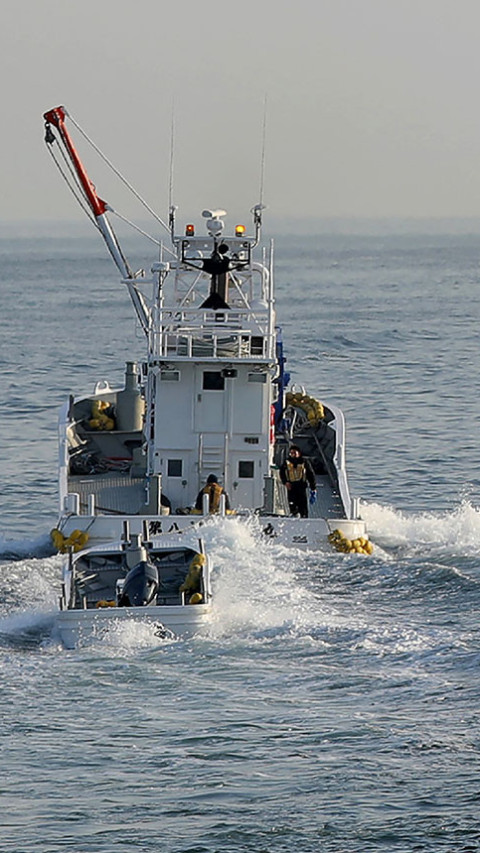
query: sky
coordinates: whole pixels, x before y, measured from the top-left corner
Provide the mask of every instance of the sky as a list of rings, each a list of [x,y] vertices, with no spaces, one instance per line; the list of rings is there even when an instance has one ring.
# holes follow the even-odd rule
[[[0,226],[25,220],[76,220],[83,216],[55,168],[43,142],[43,112],[61,103],[163,219],[167,217],[173,125],[173,201],[187,222],[206,208],[221,207],[242,218],[261,198],[276,218],[480,217],[480,3],[476,0],[245,0],[163,2],[153,0],[2,0],[0,42],[3,119],[0,141]],[[71,127],[87,169],[101,196],[124,215],[143,219],[144,214]]]

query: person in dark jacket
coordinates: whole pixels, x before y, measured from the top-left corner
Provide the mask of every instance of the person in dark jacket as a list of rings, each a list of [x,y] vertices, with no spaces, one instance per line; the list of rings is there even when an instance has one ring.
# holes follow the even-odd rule
[[[308,459],[304,458],[300,449],[297,445],[291,444],[287,458],[280,468],[280,476],[282,483],[286,486],[290,512],[293,515],[299,515],[304,518],[308,517],[307,489],[309,486],[311,491],[310,500],[314,504],[316,497],[316,484],[314,471]]]
[[[218,479],[214,474],[210,474],[207,479],[207,484],[198,494],[195,505],[195,509],[201,511],[203,510],[203,498],[204,494],[207,494],[209,498],[209,513],[214,513],[218,512],[220,503],[220,498],[222,494],[225,496],[225,509],[230,511],[230,505],[228,496],[221,486],[218,483]]]

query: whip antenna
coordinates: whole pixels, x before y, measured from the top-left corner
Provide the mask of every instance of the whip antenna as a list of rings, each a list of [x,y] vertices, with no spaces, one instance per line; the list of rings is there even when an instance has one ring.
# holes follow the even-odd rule
[[[170,150],[169,184],[169,228],[172,242],[174,238],[175,224],[175,214],[176,208],[173,202],[174,163],[175,139],[175,121],[174,104],[172,101],[171,131]]]
[[[173,191],[174,169],[174,158],[175,136],[175,119],[173,106],[172,106],[171,129],[170,152],[169,184],[169,209],[171,209],[173,202]]]
[[[266,135],[267,98],[265,94],[264,105],[262,137],[261,162],[260,173],[259,201],[252,209],[255,231],[255,239],[254,246],[258,245],[262,224],[262,211],[266,208],[263,203],[264,183],[265,161]]]
[[[267,97],[265,94],[264,105],[263,119],[262,138],[261,161],[260,178],[260,186],[259,203],[263,205],[264,182],[265,164],[266,131],[267,107]]]

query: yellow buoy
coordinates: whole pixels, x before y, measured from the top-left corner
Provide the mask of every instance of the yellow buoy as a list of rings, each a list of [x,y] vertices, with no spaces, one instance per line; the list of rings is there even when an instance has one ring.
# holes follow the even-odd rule
[[[359,553],[369,555],[373,553],[373,544],[365,537],[358,537],[353,540],[347,538],[340,529],[337,529],[328,535],[328,539],[337,551],[344,553]]]
[[[50,533],[53,545],[61,553],[66,553],[70,547],[76,552],[80,551],[85,546],[89,539],[89,536],[87,532],[76,529],[66,538],[62,532],[55,528]]]

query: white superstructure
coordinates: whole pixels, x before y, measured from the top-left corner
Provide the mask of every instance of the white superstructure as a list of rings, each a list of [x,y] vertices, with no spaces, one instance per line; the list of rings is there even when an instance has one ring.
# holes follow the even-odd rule
[[[58,108],[46,114],[48,144],[60,141],[69,155],[85,197],[127,287],[146,338],[146,359],[140,366],[128,361],[124,389],[113,389],[99,382],[91,396],[70,399],[60,416],[60,532],[67,541],[74,530],[88,531],[89,540],[117,539],[126,520],[133,532],[141,533],[146,522],[150,534],[180,531],[205,519],[212,507],[206,496],[198,497],[208,478],[214,477],[225,491],[213,509],[222,515],[257,516],[265,534],[292,544],[319,547],[333,530],[340,527],[347,538],[365,537],[364,523],[358,518],[357,503],[350,498],[346,476],[343,415],[336,407],[317,402],[302,390],[289,391],[280,329],[276,325],[274,298],[273,246],[259,249],[263,204],[253,207],[253,234],[249,236],[243,223],[226,228],[224,210],[204,210],[199,224],[188,224],[178,231],[172,206],[169,224],[170,245],[160,247],[159,260],[133,275],[107,218],[108,206],[99,199],[77,155],[65,126],[66,110]],[[280,470],[293,440],[314,468],[316,503],[311,505],[307,517],[292,517]],[[53,133],[52,125],[58,130],[59,141]]]

